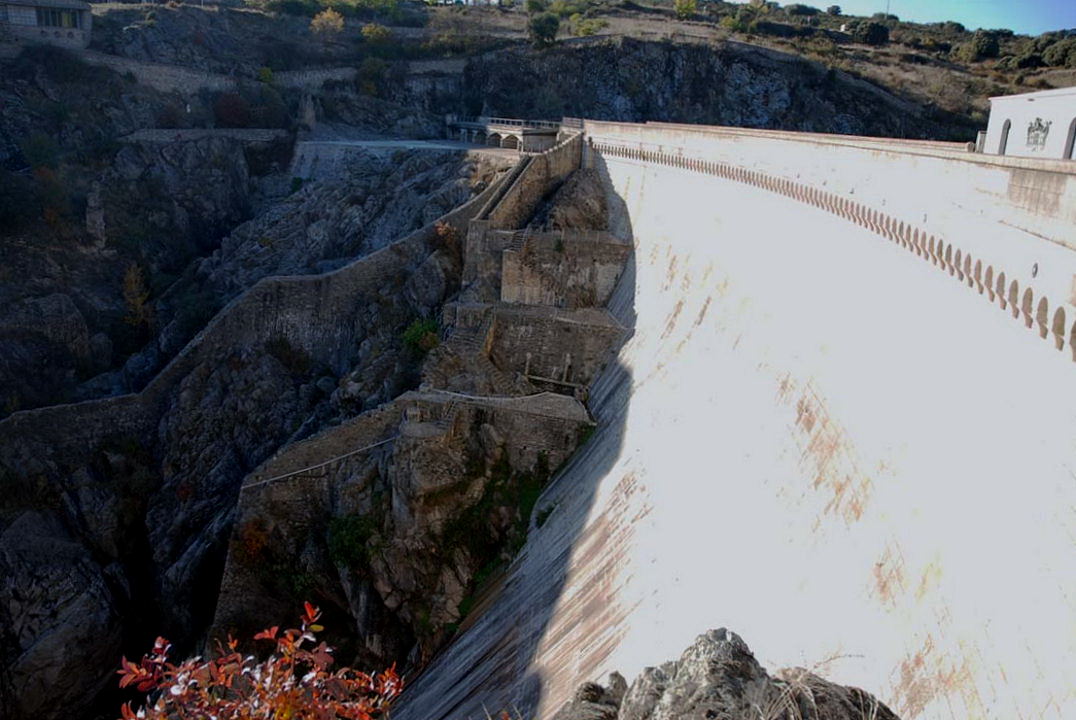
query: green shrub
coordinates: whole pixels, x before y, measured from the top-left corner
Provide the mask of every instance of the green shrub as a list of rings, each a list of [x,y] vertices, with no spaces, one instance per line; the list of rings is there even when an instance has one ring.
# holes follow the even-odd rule
[[[315,15],[310,22],[310,30],[313,34],[323,38],[330,38],[335,36],[344,30],[344,19],[342,14],[336,10],[330,7],[323,10]]]
[[[697,0],[674,0],[674,12],[679,19],[687,19],[692,17],[697,13],[698,7]]]
[[[362,26],[361,33],[364,41],[374,45],[378,45],[386,43],[391,37],[391,31],[383,25],[375,23],[369,23]]]
[[[375,97],[379,95],[386,78],[389,66],[386,61],[376,57],[367,57],[358,65],[357,80],[360,92]]]
[[[971,40],[957,47],[954,52],[958,59],[970,63],[989,58],[997,58],[1000,52],[1000,47],[996,36],[979,30],[975,32]]]
[[[577,2],[574,0],[553,0],[548,7],[548,11],[554,13],[560,18],[569,18],[574,15],[581,15],[587,11],[585,3]]]
[[[785,6],[785,12],[790,15],[797,16],[812,16],[820,14],[821,11],[815,7],[797,3]]]
[[[530,14],[537,14],[546,11],[547,7],[546,0],[526,0],[525,7],[526,11]]]
[[[1034,52],[1025,52],[1019,55],[1004,58],[997,64],[1000,68],[1009,70],[1039,68],[1045,64],[1041,54]]]
[[[290,192],[294,193],[301,189],[303,185],[304,181],[302,177],[292,177],[290,185]]]
[[[368,515],[353,514],[344,517],[334,518],[329,524],[328,543],[330,559],[337,565],[352,568],[365,565],[369,562],[370,542],[379,529],[374,519]]]
[[[840,16],[842,13],[842,8],[838,5],[832,5],[826,8],[826,12],[828,15],[835,16]]]
[[[274,74],[272,68],[265,66],[258,68],[257,74],[258,80],[263,83],[270,84],[274,81]]]
[[[577,14],[571,17],[570,22],[570,26],[572,34],[578,37],[592,36],[608,25],[607,21],[594,18],[586,18]]]
[[[536,47],[543,48],[549,47],[553,45],[559,30],[560,20],[558,16],[551,12],[544,12],[534,15],[529,22],[529,33],[532,44]]]
[[[886,44],[889,40],[889,29],[886,25],[876,22],[861,21],[854,24],[851,29],[854,40],[861,43],[878,46]]]
[[[412,353],[421,357],[439,345],[438,326],[436,320],[429,318],[421,318],[413,321],[404,332],[402,337],[404,344]]]
[[[1042,54],[1042,60],[1047,66],[1058,67],[1076,68],[1076,36],[1059,41],[1046,48]]]

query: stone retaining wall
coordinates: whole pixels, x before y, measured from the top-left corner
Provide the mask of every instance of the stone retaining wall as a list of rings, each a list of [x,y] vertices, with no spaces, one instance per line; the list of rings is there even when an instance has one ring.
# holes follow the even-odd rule
[[[502,253],[501,282],[501,300],[505,302],[568,308],[605,306],[621,274],[632,249],[629,245],[617,242],[602,242],[572,233],[530,235],[520,250],[507,249]]]
[[[521,307],[499,306],[494,312],[493,332],[489,350],[490,357],[498,368],[507,369],[533,377],[582,386],[588,385],[608,360],[611,349],[618,347],[626,332],[604,309],[590,308],[582,310],[568,311],[544,307]]]
[[[530,162],[510,186],[488,217],[491,227],[497,229],[512,229],[521,227],[531,216],[543,197],[557,186],[570,174],[580,166],[582,135],[575,135],[554,148],[530,157]]]
[[[163,92],[175,92],[188,95],[204,90],[219,91],[233,90],[238,87],[239,79],[235,77],[195,70],[179,66],[142,61],[89,50],[80,52],[78,56],[87,63],[110,68],[119,74],[130,74],[140,83]]]

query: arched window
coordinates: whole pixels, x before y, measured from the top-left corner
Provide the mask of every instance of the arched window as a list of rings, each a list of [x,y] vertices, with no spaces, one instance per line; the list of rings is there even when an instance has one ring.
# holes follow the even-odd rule
[[[1074,118],[1070,124],[1065,147],[1062,157],[1064,159],[1076,159],[1076,154],[1074,154],[1074,146],[1076,146],[1076,118]]]
[[[1007,143],[1011,127],[1011,121],[1007,119],[1003,125],[1000,138],[998,152],[999,155],[1006,155]]]

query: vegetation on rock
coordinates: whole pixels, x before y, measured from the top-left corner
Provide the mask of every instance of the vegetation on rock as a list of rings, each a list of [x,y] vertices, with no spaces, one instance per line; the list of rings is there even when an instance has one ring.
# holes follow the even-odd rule
[[[403,341],[406,347],[414,354],[420,357],[439,345],[438,326],[436,320],[429,318],[420,318],[413,321],[403,333]]]
[[[333,8],[326,8],[314,16],[310,23],[310,28],[311,32],[319,36],[328,38],[339,34],[344,28],[344,20],[342,15]]]
[[[300,627],[281,631],[275,626],[256,634],[253,639],[273,642],[276,648],[263,661],[239,652],[237,640],[229,638],[225,645],[218,642],[216,655],[206,661],[196,657],[177,664],[169,662],[170,642],[159,636],[152,650],[136,663],[123,657],[119,684],[121,688],[131,687],[148,695],[145,705],[135,710],[129,701],[121,706],[121,720],[186,720],[190,718],[213,718],[217,720],[286,720],[290,718],[316,720],[373,720],[386,716],[390,706],[402,690],[403,682],[393,668],[372,675],[346,667],[333,670],[333,649],[324,642],[318,642],[320,609],[305,602]]]
[[[542,12],[533,16],[529,22],[529,27],[531,40],[535,47],[543,48],[552,46],[555,41],[560,25],[560,18],[554,12]]]

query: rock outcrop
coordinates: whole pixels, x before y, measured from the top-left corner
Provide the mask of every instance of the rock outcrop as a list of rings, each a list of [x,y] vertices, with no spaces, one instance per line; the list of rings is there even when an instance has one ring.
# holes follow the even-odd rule
[[[404,351],[402,336],[412,319],[431,315],[458,286],[458,254],[439,245],[433,224],[330,274],[265,280],[229,305],[142,393],[16,414],[0,421],[0,480],[5,490],[0,507],[0,614],[5,634],[1,671],[12,717],[50,718],[83,711],[112,672],[99,653],[138,652],[148,636],[161,632],[176,641],[178,652],[189,652],[212,618],[227,546],[233,529],[240,480],[278,449],[356,411],[335,393],[343,376],[361,377],[358,409],[390,400],[414,385],[419,375],[415,360]],[[40,661],[63,646],[66,688],[61,695],[34,673]],[[24,572],[43,546],[63,540],[64,552],[53,552],[42,572]],[[488,196],[489,192],[443,218],[458,230]],[[416,288],[415,277],[427,278],[437,267],[446,280],[437,288]],[[46,537],[34,540],[23,531],[34,523]]]
[[[551,48],[540,52],[519,47],[474,58],[466,66],[462,88],[463,114],[539,118],[564,116],[626,121],[660,121],[882,136],[964,140],[974,136],[976,126],[966,118],[952,116],[903,100],[881,88],[837,70],[788,54],[735,42],[711,45],[610,38]],[[573,83],[560,83],[555,79],[573,77]]]
[[[379,405],[363,403],[364,412],[303,441],[290,444],[248,476],[241,492],[212,634],[239,633],[286,621],[305,594],[318,599],[330,620],[340,656],[368,667],[400,661],[404,670],[416,672],[474,611],[524,541],[538,495],[553,473],[591,432],[594,426],[582,401],[587,384],[623,337],[623,329],[595,304],[607,301],[602,285],[615,282],[631,251],[619,243],[606,260],[609,277],[577,272],[574,241],[554,252],[552,236],[533,236],[535,246],[549,245],[548,267],[562,268],[566,286],[589,287],[587,306],[559,312],[548,306],[501,301],[511,280],[496,270],[515,249],[485,241],[485,220],[474,220],[467,241],[468,264],[491,268],[482,286],[491,293],[483,303],[461,301],[476,294],[466,287],[441,313],[446,337],[424,358],[420,388]],[[358,373],[342,382],[333,397],[351,397]],[[558,181],[546,179],[533,186],[538,198],[557,187]],[[604,205],[592,212],[592,222],[605,223]],[[464,284],[477,285],[479,276],[464,271]],[[596,264],[588,257],[581,265],[592,271]],[[513,236],[513,231],[500,231],[500,241]],[[575,197],[571,190],[552,197]]]
[[[607,688],[594,682],[581,685],[574,698],[554,715],[554,720],[900,720],[888,707],[868,692],[832,683],[803,668],[782,669],[771,676],[757,661],[744,641],[734,633],[723,628],[703,633],[677,660],[646,669],[629,687],[618,673],[612,673]]]

